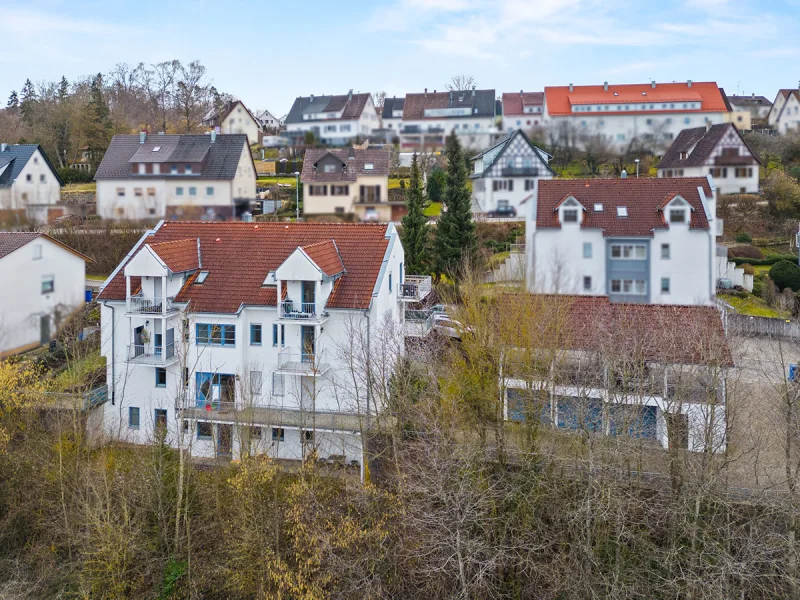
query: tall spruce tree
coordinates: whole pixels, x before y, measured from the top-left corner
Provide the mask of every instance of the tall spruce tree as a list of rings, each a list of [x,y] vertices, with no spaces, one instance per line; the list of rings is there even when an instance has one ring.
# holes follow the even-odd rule
[[[406,201],[408,212],[402,219],[402,233],[401,238],[405,253],[405,269],[407,273],[416,274],[422,274],[429,272],[428,247],[427,249],[428,233],[427,218],[424,214],[424,197],[422,184],[416,152],[412,158],[410,185],[406,190]]]
[[[20,108],[23,121],[30,127],[34,127],[34,109],[37,99],[35,89],[30,79],[26,79],[21,92],[20,104]],[[35,136],[35,129],[34,131],[34,138]]]
[[[14,90],[12,90],[7,103],[7,108],[12,109],[17,109],[19,106],[19,100],[17,92]]]
[[[467,171],[463,151],[454,132],[447,139],[446,147],[447,161],[447,172],[443,211],[437,226],[435,244],[437,271],[453,277],[464,260],[471,263],[475,258],[477,248],[476,227],[472,218],[471,205],[471,195],[467,185]]]
[[[86,139],[92,158],[92,169],[96,170],[110,142],[113,128],[110,119],[110,110],[104,94],[103,77],[99,72],[93,79],[90,88],[89,99],[86,109]]]

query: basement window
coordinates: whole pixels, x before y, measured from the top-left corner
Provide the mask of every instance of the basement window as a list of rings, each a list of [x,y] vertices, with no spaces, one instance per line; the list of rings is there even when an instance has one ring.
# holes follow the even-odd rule
[[[205,282],[210,272],[206,271],[201,271],[195,280],[195,284],[201,285]]]

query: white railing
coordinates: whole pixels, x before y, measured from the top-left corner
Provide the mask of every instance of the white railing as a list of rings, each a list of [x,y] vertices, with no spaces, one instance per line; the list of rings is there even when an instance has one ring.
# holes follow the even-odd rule
[[[399,287],[399,291],[401,299],[411,301],[419,301],[425,298],[432,291],[432,280],[430,276],[406,275],[405,280]]]
[[[328,365],[326,362],[326,353],[325,349],[314,352],[298,352],[290,348],[285,348],[278,353],[278,370],[283,371],[307,375],[314,374],[320,374],[328,370]]]
[[[157,365],[163,365],[175,358],[175,343],[158,345],[147,343],[149,344],[131,344],[127,346],[127,361],[135,363]]]
[[[304,320],[315,319],[322,315],[316,311],[316,302],[303,302],[283,301],[281,304],[281,317],[285,319],[291,319]]]
[[[133,313],[152,314],[159,314],[169,312],[175,310],[174,301],[174,297],[160,298],[151,298],[138,295],[130,297],[129,312]]]

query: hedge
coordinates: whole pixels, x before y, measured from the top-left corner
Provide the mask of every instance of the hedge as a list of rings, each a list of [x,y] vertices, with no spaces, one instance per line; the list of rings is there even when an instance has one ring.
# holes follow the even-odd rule
[[[753,266],[770,266],[782,261],[789,261],[795,263],[798,261],[798,257],[792,254],[785,254],[783,255],[771,255],[762,259],[757,259],[741,257],[729,257],[728,261],[732,262],[738,266],[745,264],[749,264]]]
[[[781,261],[772,266],[769,272],[769,276],[774,282],[779,289],[791,288],[796,293],[800,288],[800,267],[796,262],[790,261]]]

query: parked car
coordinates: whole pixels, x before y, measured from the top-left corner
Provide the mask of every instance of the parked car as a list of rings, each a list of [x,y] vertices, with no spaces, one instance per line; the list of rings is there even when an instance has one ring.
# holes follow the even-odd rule
[[[512,206],[498,206],[496,209],[488,212],[488,216],[491,218],[506,218],[513,217],[517,216],[517,210]]]

